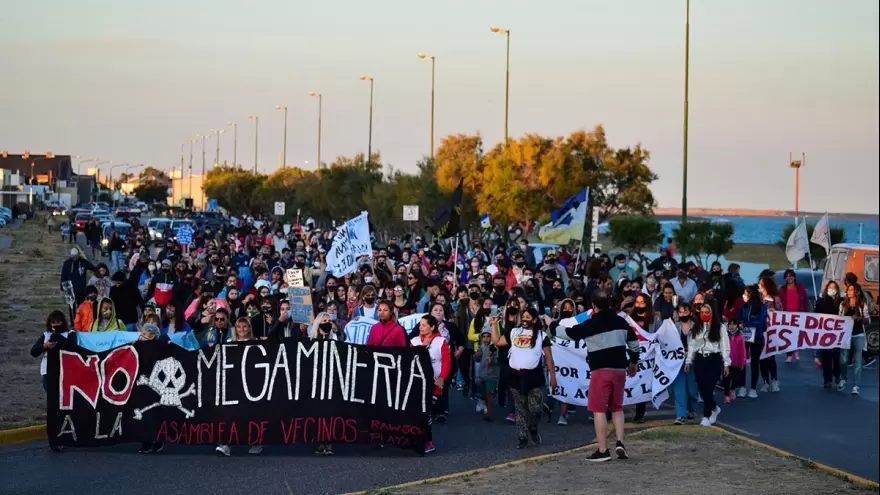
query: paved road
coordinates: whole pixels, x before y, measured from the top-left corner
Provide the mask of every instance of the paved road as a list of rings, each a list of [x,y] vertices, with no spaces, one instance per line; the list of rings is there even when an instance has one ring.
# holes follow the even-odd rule
[[[863,371],[860,396],[851,396],[849,388],[843,393],[830,389],[822,389],[822,372],[813,366],[810,352],[803,352],[801,361],[790,365],[779,362],[781,392],[777,394],[761,394],[758,399],[740,399],[723,409],[718,422],[748,433],[751,438],[874,481],[880,480],[880,458],[878,454],[878,421],[880,417],[878,410],[878,377],[877,364]],[[852,379],[852,367],[848,372]]]

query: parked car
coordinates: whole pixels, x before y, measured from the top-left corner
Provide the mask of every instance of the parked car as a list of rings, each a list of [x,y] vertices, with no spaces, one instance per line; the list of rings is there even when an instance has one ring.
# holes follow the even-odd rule
[[[93,213],[78,213],[75,217],[74,221],[76,226],[77,231],[82,232],[87,224],[91,219],[93,217]]]
[[[831,252],[826,262],[822,279],[823,285],[832,280],[837,282],[843,288],[843,279],[847,273],[854,273],[863,289],[869,304],[869,309],[874,310],[877,297],[880,290],[880,265],[880,246],[850,243],[832,245]],[[880,354],[880,318],[874,318],[867,329],[866,336],[869,351],[875,354]]]
[[[147,221],[147,225],[149,238],[150,241],[156,243],[162,243],[164,240],[164,235],[166,227],[172,223],[172,220],[167,218],[152,218]]]

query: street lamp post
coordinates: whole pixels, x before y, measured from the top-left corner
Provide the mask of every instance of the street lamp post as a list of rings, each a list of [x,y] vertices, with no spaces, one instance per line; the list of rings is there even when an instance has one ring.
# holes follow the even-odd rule
[[[236,167],[237,161],[237,123],[229,122],[228,125],[233,127],[233,167]]]
[[[688,128],[689,106],[689,34],[690,0],[686,0],[686,6],[685,45],[684,83],[683,148],[682,178],[683,182],[682,187],[682,200],[681,225],[687,224],[687,211],[688,207],[687,200],[688,176]],[[687,254],[684,249],[681,249],[682,263],[686,261]]]
[[[505,106],[504,129],[504,141],[506,147],[509,143],[508,138],[508,125],[509,93],[510,67],[510,30],[500,28],[496,26],[490,26],[489,29],[492,33],[506,34],[506,66],[505,89]]]
[[[188,168],[189,173],[188,194],[189,198],[192,198],[192,173],[193,151],[193,147],[195,140],[191,138],[188,142],[190,146],[189,155],[189,164]],[[183,198],[182,193],[183,192],[181,187],[181,199]]]
[[[206,143],[207,135],[198,135],[197,138],[201,140],[202,144],[202,165],[201,176],[203,181],[206,171]]]
[[[215,155],[214,166],[219,165],[220,151],[220,135],[226,132],[222,129],[213,129],[210,131],[216,135],[216,142]]]
[[[805,164],[805,153],[802,153],[802,160],[792,160],[792,155],[790,152],[789,161],[790,168],[794,169],[795,173],[795,195],[794,214],[796,221],[799,217],[799,182],[800,170]]]
[[[181,143],[180,148],[180,169],[181,187],[183,183],[184,171],[184,145],[189,141],[186,141]]]
[[[431,104],[430,127],[430,156],[433,161],[434,158],[434,139],[435,133],[434,129],[435,117],[435,66],[436,58],[437,57],[420,52],[416,55],[422,59],[431,61]]]
[[[283,141],[282,164],[282,168],[286,166],[286,160],[287,138],[287,134],[288,112],[288,107],[281,105],[276,105],[276,110],[284,110],[284,134]]]
[[[259,123],[259,117],[256,115],[249,115],[248,118],[255,120],[255,145],[254,154],[255,158],[254,165],[254,173],[256,174],[258,170],[258,145]]]
[[[319,102],[318,115],[317,143],[317,169],[321,169],[322,166],[321,161],[321,151],[322,129],[322,94],[319,92],[315,92],[313,91],[308,94],[313,97],[317,97]]]
[[[373,109],[374,78],[373,77],[362,75],[364,76],[360,76],[360,80],[367,81],[367,79],[370,83],[370,100],[369,121],[368,144],[367,165],[369,166],[371,162],[372,127]]]

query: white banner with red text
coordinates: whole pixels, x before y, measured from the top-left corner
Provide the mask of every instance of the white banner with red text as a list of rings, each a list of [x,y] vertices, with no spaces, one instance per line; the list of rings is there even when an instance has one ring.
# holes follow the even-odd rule
[[[814,313],[775,311],[769,311],[767,321],[767,328],[764,335],[764,344],[761,359],[784,353],[807,349],[823,349],[842,348],[849,349],[853,326],[853,321],[851,317]]]

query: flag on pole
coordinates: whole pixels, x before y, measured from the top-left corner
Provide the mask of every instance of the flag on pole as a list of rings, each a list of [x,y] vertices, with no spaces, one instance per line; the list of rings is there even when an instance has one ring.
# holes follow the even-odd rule
[[[539,228],[538,236],[542,241],[559,244],[566,244],[572,239],[580,241],[583,237],[589,194],[589,187],[572,196],[558,209],[551,213],[551,222]]]
[[[460,218],[463,187],[463,179],[461,179],[458,185],[446,203],[442,205],[435,213],[432,219],[433,223],[432,230],[438,238],[445,239],[457,235],[460,230]]]
[[[480,216],[480,223],[482,228],[487,229],[491,227],[491,220],[489,214],[490,213],[485,213]]]
[[[829,221],[828,214],[826,213],[815,226],[811,239],[811,242],[823,247],[827,253],[830,253],[831,241]]]
[[[805,222],[799,222],[787,240],[785,251],[788,262],[795,263],[804,259],[809,253],[809,242]]]

